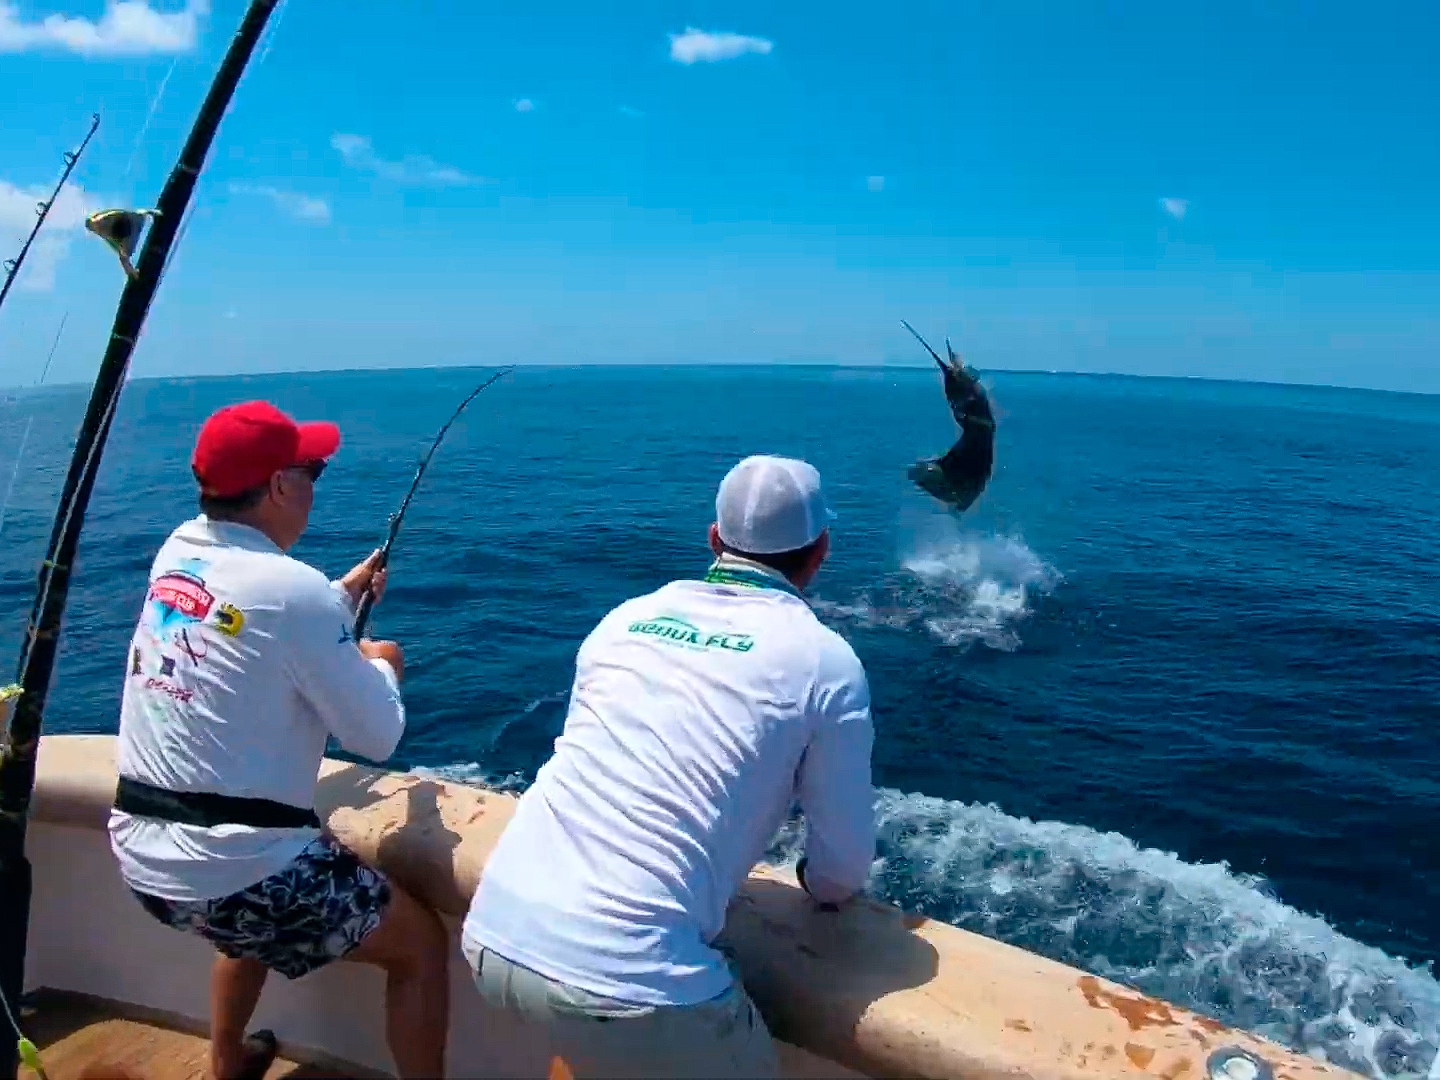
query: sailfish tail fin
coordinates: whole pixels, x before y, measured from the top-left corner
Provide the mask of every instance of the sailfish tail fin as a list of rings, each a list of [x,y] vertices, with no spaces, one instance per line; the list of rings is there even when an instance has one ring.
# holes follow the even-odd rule
[[[159,210],[130,210],[110,209],[92,213],[85,219],[85,229],[96,235],[115,251],[128,277],[132,279],[137,278],[137,273],[130,260],[137,246],[147,218],[153,218],[159,215]]]

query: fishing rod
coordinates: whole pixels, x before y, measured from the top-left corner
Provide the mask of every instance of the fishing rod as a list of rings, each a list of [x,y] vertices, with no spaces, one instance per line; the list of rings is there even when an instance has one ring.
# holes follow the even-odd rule
[[[278,0],[252,0],[230,44],[175,165],[161,193],[134,274],[128,272],[109,339],[78,436],[38,579],[36,595],[14,685],[0,690],[0,702],[13,707],[0,751],[0,993],[8,1003],[17,1003],[22,990],[33,872],[25,853],[25,838],[45,702],[57,652],[64,607],[85,513],[131,357],[151,305],[178,228],[223,117],[264,28]],[[14,1075],[18,1047],[0,1047],[0,1075]]]
[[[37,204],[37,221],[17,256],[3,263],[7,276],[0,290],[0,306],[4,302],[33,243],[70,174],[98,127],[100,120],[100,113],[94,113],[89,131],[77,150],[64,152],[65,168],[49,200]]]
[[[484,390],[514,369],[508,366],[497,372],[474,389],[460,404],[439,431],[417,470],[409,490],[397,512],[391,516],[387,536],[380,551],[375,573],[387,566],[390,552],[396,539],[405,513],[433,456],[450,427],[472,400]],[[356,641],[361,639],[375,601],[374,594],[368,588],[360,603],[352,635]]]

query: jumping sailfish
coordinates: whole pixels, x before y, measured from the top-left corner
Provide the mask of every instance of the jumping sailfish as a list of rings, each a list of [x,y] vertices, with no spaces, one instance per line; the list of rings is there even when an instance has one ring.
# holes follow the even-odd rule
[[[995,422],[989,401],[977,373],[968,368],[946,340],[949,362],[944,361],[910,325],[902,320],[902,324],[927,350],[941,369],[945,396],[961,432],[961,439],[942,457],[919,461],[910,468],[908,476],[917,486],[942,502],[961,512],[971,506],[983,491],[991,475],[994,457]]]

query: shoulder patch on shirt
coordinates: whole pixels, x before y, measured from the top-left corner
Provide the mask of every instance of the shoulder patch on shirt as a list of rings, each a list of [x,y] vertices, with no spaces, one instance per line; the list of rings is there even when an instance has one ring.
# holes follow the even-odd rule
[[[744,653],[749,651],[756,645],[752,635],[708,631],[680,617],[669,615],[662,615],[633,622],[627,628],[627,633],[651,637],[664,643],[699,650],[721,650]]]
[[[245,626],[245,617],[243,612],[232,604],[222,602],[215,611],[214,624],[221,633],[234,638],[239,635]]]
[[[196,575],[178,570],[161,575],[151,586],[148,599],[151,604],[155,605],[162,621],[199,621],[207,617],[214,602],[214,596],[206,587],[204,580]]]

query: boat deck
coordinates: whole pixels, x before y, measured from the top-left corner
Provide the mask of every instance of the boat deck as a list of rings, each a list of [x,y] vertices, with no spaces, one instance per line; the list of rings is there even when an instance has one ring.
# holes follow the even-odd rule
[[[22,1027],[38,1049],[49,1080],[190,1080],[206,1077],[209,1047],[204,1028],[184,1018],[115,1001],[74,993],[42,989],[28,996],[19,1019]],[[322,1078],[349,1078],[371,1080],[387,1074],[281,1044],[281,1053],[266,1074],[267,1080],[318,1080]],[[16,1076],[24,1080],[35,1080],[34,1074],[22,1064]]]
[[[72,992],[42,989],[27,995],[19,1017],[22,1028],[38,1049],[49,1080],[200,1080],[207,1077],[209,1043],[204,1026],[184,1017],[123,1002]],[[288,1046],[282,1042],[279,1055],[265,1075],[266,1080],[393,1080],[393,1076],[321,1053]],[[777,1044],[783,1075],[799,1078],[858,1078],[863,1076],[782,1042]],[[557,1058],[551,1062],[549,1080],[566,1080],[571,1072]],[[16,1073],[17,1080],[38,1080],[23,1064]]]

